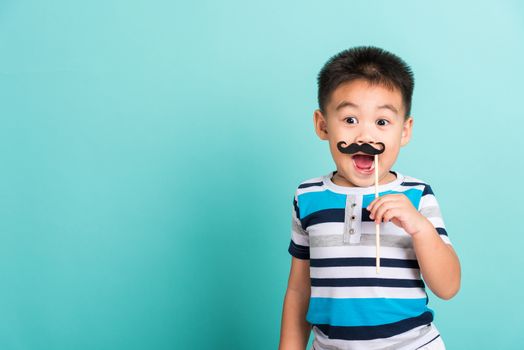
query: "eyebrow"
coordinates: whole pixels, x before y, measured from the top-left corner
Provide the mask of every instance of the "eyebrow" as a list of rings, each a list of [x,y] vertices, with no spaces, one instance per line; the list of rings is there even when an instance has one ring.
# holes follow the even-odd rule
[[[358,108],[358,105],[348,101],[343,101],[336,107],[336,111],[346,107],[351,107]],[[378,107],[378,109],[388,109],[395,113],[396,114],[398,114],[398,110],[391,104],[386,104]]]
[[[336,107],[336,111],[337,111],[343,108],[348,107],[353,107],[358,108],[358,105],[355,104],[351,102],[347,101],[343,101]]]
[[[398,111],[393,105],[389,104],[384,104],[386,105],[379,106],[378,109],[388,109],[392,111],[396,114],[398,114]]]

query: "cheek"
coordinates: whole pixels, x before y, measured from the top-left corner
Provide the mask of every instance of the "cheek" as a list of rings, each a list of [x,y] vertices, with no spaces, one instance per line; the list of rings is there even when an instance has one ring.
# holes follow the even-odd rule
[[[349,155],[344,154],[338,150],[337,143],[341,141],[343,141],[343,139],[339,140],[335,139],[330,141],[330,149],[333,159],[338,163],[345,161],[345,160],[350,159]]]
[[[330,139],[332,139],[334,141],[340,141],[345,140],[346,137],[341,129],[341,128],[336,127],[332,127],[327,129]]]
[[[340,141],[334,140],[330,140],[330,148],[331,152],[334,157],[339,157],[343,154],[338,150],[337,146],[337,143]]]
[[[400,148],[397,144],[390,144],[389,146],[383,154],[382,160],[386,163],[392,165],[396,160],[397,159]]]
[[[386,147],[386,151],[393,151],[398,152],[401,146],[401,134],[399,133],[392,133],[385,138],[383,142],[385,143]]]

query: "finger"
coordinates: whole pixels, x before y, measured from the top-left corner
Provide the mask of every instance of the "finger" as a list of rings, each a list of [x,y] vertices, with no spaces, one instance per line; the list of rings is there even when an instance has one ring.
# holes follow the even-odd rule
[[[369,211],[371,211],[374,206],[375,206],[377,202],[380,198],[380,197],[378,198],[376,198],[365,208]]]
[[[378,207],[376,208],[375,219],[378,219],[378,223],[391,221],[392,217],[397,217],[402,214],[403,202],[397,199],[398,200],[391,200],[383,203]],[[385,214],[390,213],[387,215]]]
[[[370,213],[369,215],[371,219],[374,219],[376,215],[377,210],[379,209],[384,202],[383,198],[381,197],[380,197],[371,202],[374,204],[367,207]]]
[[[388,194],[383,196],[382,196],[375,199],[366,207],[367,210],[372,211],[374,207],[375,207],[381,203],[399,199],[398,194]]]
[[[384,222],[388,222],[392,221],[392,219],[396,218],[399,213],[399,212],[398,208],[391,208],[387,210],[384,213],[382,217]]]
[[[374,220],[377,224],[383,222],[383,217],[385,212],[393,208],[396,208],[397,206],[395,201],[387,201],[389,202],[384,202],[379,206],[375,208],[375,211],[373,215]]]
[[[379,209],[385,205],[389,206],[386,208],[389,208],[391,204],[398,203],[398,198],[389,196],[391,197],[387,198],[385,197],[383,198],[379,198],[371,209],[370,212],[370,216],[372,219],[377,216],[377,213]]]
[[[374,199],[374,200],[365,208],[371,212],[372,211],[378,206],[380,206],[382,202],[384,202],[385,199],[387,199],[386,196],[382,196],[384,197],[379,197]]]

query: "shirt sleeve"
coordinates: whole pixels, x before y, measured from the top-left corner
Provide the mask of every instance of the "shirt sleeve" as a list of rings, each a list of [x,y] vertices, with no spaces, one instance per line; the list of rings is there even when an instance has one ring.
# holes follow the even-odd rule
[[[291,233],[291,238],[289,246],[288,251],[291,255],[299,259],[310,260],[309,241],[309,237],[308,233],[302,226],[300,219],[300,211],[298,203],[298,195],[296,191],[293,200],[292,214]]]
[[[432,189],[429,185],[426,184],[421,198],[418,211],[428,219],[432,223],[440,237],[445,243],[451,245],[451,242],[448,236],[442,216],[439,205]]]

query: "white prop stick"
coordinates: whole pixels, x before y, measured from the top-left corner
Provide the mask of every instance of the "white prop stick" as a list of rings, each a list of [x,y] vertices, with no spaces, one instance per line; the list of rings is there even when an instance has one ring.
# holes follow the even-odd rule
[[[376,273],[379,274],[380,272],[380,224],[376,222]],[[375,199],[379,197],[378,186],[378,154],[374,154],[375,172]]]

